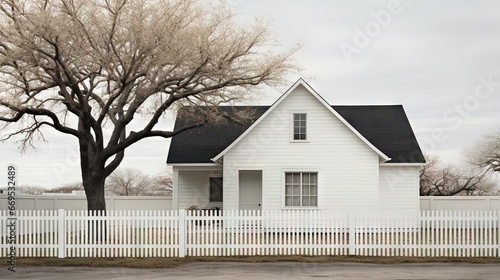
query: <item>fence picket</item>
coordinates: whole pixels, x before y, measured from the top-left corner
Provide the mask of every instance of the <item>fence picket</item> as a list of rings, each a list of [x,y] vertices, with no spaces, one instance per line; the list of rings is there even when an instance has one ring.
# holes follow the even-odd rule
[[[112,210],[106,212],[78,210],[17,210],[17,255],[22,257],[160,257],[260,255],[343,255],[400,256],[500,257],[500,211],[422,211],[418,213],[343,213],[331,211],[302,209],[298,210],[220,210],[136,211]],[[6,256],[8,252],[7,231],[7,211],[0,211],[1,233],[0,254]]]

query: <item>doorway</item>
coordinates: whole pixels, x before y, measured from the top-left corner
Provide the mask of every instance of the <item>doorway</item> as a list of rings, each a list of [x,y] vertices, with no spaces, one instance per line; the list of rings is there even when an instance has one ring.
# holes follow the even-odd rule
[[[239,170],[239,210],[262,210],[262,170]]]

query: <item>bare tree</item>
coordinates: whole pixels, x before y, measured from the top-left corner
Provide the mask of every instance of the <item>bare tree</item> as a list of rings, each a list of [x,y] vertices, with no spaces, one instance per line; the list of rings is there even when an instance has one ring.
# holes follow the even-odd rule
[[[494,191],[495,184],[489,177],[485,171],[477,168],[469,167],[465,167],[459,168],[452,166],[442,164],[437,157],[430,156],[426,155],[426,165],[421,168],[420,173],[420,196],[431,196],[476,195],[488,195]]]
[[[172,194],[173,188],[173,183],[172,176],[168,175],[161,174],[156,176],[153,179],[153,194],[156,195],[168,195]]]
[[[36,195],[40,195],[44,193],[72,193],[73,191],[84,190],[83,185],[80,183],[69,183],[71,184],[66,184],[62,186],[49,189],[44,188],[39,186],[29,185],[20,186],[19,189],[22,193]]]
[[[486,169],[493,172],[500,172],[500,132],[494,132],[484,136],[479,140],[471,147],[467,149],[465,153],[469,163],[478,167]]]
[[[45,190],[44,193],[71,193],[74,191],[79,191],[84,190],[82,183],[69,183],[71,184],[66,184],[62,186],[53,188],[51,189]]]
[[[150,195],[154,195],[154,187],[155,189],[154,181],[149,175],[145,174],[141,171],[136,169],[118,169],[109,176],[108,183],[106,184],[106,188],[109,193],[114,195],[125,196],[133,196]]]
[[[39,195],[47,191],[47,189],[45,189],[39,186],[29,185],[22,185],[24,186],[19,186],[18,188],[21,193],[35,195]]]
[[[265,22],[258,21],[252,26],[235,25],[234,16],[224,3],[212,4],[207,1],[185,0],[156,1],[140,0],[5,0],[0,2],[0,121],[5,122],[2,139],[21,137],[22,149],[34,144],[34,140],[43,139],[42,128],[47,127],[76,138],[79,146],[81,173],[89,210],[105,210],[104,192],[105,180],[122,162],[126,148],[143,139],[151,137],[167,138],[210,121],[230,118],[213,105],[231,104],[252,96],[256,85],[278,85],[293,67],[289,59],[295,50],[280,52],[270,36]],[[156,125],[167,110],[174,110],[187,105],[196,108],[190,111],[197,116],[193,122],[174,131],[166,131]],[[134,131],[127,130],[127,126],[138,115],[146,118],[144,126]]]

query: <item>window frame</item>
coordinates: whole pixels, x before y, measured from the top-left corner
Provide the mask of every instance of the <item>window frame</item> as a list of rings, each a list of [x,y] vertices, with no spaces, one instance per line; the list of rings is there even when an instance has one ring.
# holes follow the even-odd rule
[[[224,187],[223,182],[223,177],[221,176],[210,176],[209,178],[208,197],[208,202],[211,203],[223,203],[223,191]],[[218,200],[212,200],[212,179],[220,179],[220,188],[221,192],[220,197],[220,201]]]
[[[305,143],[309,142],[309,125],[308,123],[309,119],[309,115],[307,111],[291,111],[290,114],[290,142],[297,143]],[[295,116],[298,115],[305,115],[305,139],[295,139]]]
[[[297,170],[286,170],[282,172],[283,176],[283,192],[282,196],[283,200],[283,208],[289,208],[312,209],[319,209],[319,184],[320,186],[319,179],[319,172],[316,170],[309,171]],[[287,174],[293,174],[298,172],[300,175],[300,205],[287,205]],[[314,196],[308,195],[304,195],[304,186],[303,175],[306,174],[316,174],[316,193]],[[316,197],[316,205],[312,206],[311,205],[305,206],[303,204],[303,200],[304,196],[311,197]]]

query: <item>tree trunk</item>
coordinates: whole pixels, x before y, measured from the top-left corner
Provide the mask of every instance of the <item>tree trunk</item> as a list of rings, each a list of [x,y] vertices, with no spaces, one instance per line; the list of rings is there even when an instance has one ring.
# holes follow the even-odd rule
[[[105,184],[105,177],[103,173],[101,176],[94,177],[90,177],[82,176],[83,180],[83,184],[85,192],[87,199],[87,210],[91,211],[92,210],[106,210],[105,194],[104,190]]]
[[[105,181],[105,176],[93,177],[87,177],[83,176],[83,183],[85,191],[87,198],[87,208],[89,213],[88,228],[88,232],[87,234],[88,238],[87,242],[90,244],[105,244],[107,240],[107,224],[105,220],[93,219],[92,217],[106,216],[106,208],[104,191]]]

